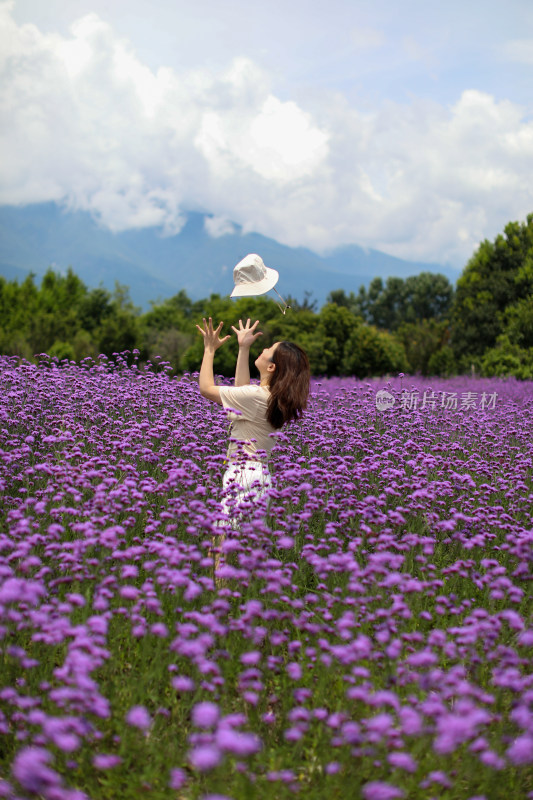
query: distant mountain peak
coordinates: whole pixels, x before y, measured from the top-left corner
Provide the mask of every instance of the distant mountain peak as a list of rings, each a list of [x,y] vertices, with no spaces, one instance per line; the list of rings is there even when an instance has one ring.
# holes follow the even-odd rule
[[[233,286],[231,268],[249,252],[259,252],[266,264],[280,271],[280,291],[302,301],[307,290],[321,305],[331,290],[357,291],[362,284],[368,285],[373,278],[395,276],[403,278],[425,271],[442,273],[454,284],[459,275],[457,271],[439,265],[404,261],[381,252],[349,244],[320,255],[304,247],[291,248],[259,233],[242,234],[242,227],[223,217],[197,211],[186,212],[186,223],[178,234],[165,236],[160,228],[135,229],[114,233],[100,225],[87,211],[70,211],[52,202],[19,207],[0,206],[0,274],[9,279],[23,279],[31,270],[39,277],[52,265],[61,272],[70,266],[89,287],[103,285],[112,290],[116,281],[129,286],[133,302],[147,309],[151,300],[162,300],[184,289],[193,300],[215,293],[229,294]]]

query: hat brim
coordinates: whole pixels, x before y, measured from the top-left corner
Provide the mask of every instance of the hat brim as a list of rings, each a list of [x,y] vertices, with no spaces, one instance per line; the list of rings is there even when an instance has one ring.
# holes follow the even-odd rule
[[[230,296],[231,297],[237,297],[261,295],[267,292],[275,286],[279,278],[279,274],[276,270],[266,267],[267,276],[260,281],[249,283],[239,284],[235,286]]]

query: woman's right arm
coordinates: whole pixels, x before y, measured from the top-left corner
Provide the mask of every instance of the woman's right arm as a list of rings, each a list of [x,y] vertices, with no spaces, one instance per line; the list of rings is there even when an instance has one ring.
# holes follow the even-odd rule
[[[236,367],[235,378],[235,386],[243,386],[250,384],[249,357],[249,353],[251,345],[258,337],[262,335],[262,332],[254,333],[256,327],[259,323],[258,319],[251,327],[249,318],[244,327],[241,319],[239,322],[239,329],[232,326],[233,331],[237,334],[239,348]]]

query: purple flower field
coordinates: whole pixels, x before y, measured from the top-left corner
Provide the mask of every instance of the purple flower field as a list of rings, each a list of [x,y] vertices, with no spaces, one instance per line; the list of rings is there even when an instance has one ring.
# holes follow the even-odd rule
[[[39,366],[4,357],[0,366],[0,797],[57,800],[233,798],[351,798],[365,800],[480,800],[533,798],[533,383],[510,380],[396,378],[370,381],[332,379],[314,382],[309,410],[301,424],[283,429],[271,460],[275,486],[266,518],[264,507],[244,507],[240,529],[225,538],[216,575],[212,542],[218,528],[228,422],[221,408],[200,398],[195,376],[169,377],[166,364],[139,369],[126,356],[60,365],[43,356]],[[376,409],[376,391],[386,388],[395,401],[390,409]]]

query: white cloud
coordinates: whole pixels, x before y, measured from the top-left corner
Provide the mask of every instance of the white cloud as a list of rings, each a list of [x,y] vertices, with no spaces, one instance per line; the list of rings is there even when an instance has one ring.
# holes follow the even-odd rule
[[[533,65],[533,38],[527,39],[519,39],[511,40],[505,43],[500,47],[500,51],[504,58],[516,62],[529,65]]]
[[[224,217],[212,217],[206,216],[204,220],[204,227],[209,236],[213,238],[218,238],[222,236],[235,233],[236,229],[232,221]]]
[[[312,119],[293,102],[281,102],[270,94],[258,108],[206,112],[203,116],[200,132],[195,139],[195,144],[206,159],[213,173],[230,180],[234,170],[248,168],[264,179],[281,184],[290,183],[296,179],[311,175],[327,156],[327,135],[312,124]]]
[[[93,13],[74,23],[68,36],[42,32],[33,25],[16,26],[6,4],[0,6],[0,111],[2,115],[0,197],[2,203],[26,203],[55,199],[92,212],[113,230],[158,224],[169,234],[180,230],[185,210],[202,209],[214,215],[205,225],[211,236],[225,235],[232,219],[246,231],[255,230],[290,245],[320,250],[351,242],[413,259],[447,262],[462,266],[480,240],[494,236],[509,220],[522,218],[532,209],[533,127],[520,106],[478,91],[465,90],[451,107],[417,100],[408,105],[388,103],[370,114],[351,106],[341,94],[322,95],[315,107],[275,96],[269,75],[250,59],[236,58],[225,71],[149,69],[137,56],[130,44]]]

